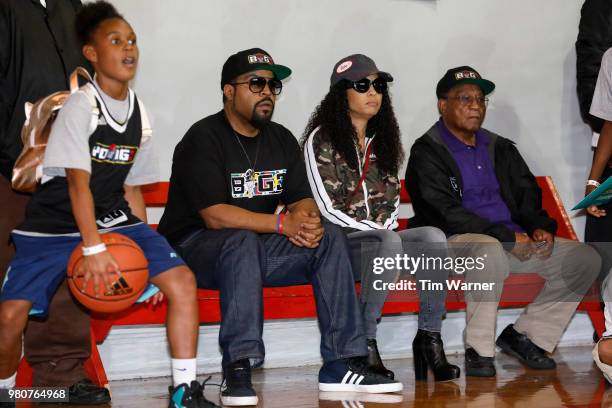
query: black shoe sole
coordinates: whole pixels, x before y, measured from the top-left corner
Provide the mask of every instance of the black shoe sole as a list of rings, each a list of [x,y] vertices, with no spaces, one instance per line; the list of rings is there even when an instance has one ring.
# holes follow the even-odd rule
[[[434,371],[434,378],[435,382],[448,382],[453,381],[459,378],[460,378],[460,369],[461,368],[457,367],[457,370],[452,370],[455,372],[451,373],[447,373],[447,375],[437,375]]]
[[[471,368],[466,365],[466,376],[475,377],[495,377],[496,375],[496,371],[495,367],[487,368]]]
[[[544,366],[530,361],[526,359],[517,352],[500,338],[496,339],[496,345],[501,348],[503,352],[512,356],[518,359],[522,363],[528,367],[533,369],[544,370],[551,370],[556,369],[556,364],[553,360],[553,366]]]

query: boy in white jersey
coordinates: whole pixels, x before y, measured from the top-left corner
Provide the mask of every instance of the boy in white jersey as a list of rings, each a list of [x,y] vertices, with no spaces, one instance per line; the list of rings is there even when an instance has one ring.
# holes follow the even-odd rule
[[[136,72],[138,53],[135,34],[130,26],[109,2],[99,1],[84,6],[77,16],[76,28],[83,45],[83,55],[90,61],[96,72],[95,83],[88,84],[68,99],[54,124],[45,155],[43,179],[27,209],[26,220],[12,232],[17,251],[0,293],[0,388],[9,388],[15,385],[15,375],[21,353],[21,338],[29,313],[46,314],[51,296],[64,279],[67,260],[76,246],[83,241],[85,285],[91,278],[98,293],[108,290],[120,273],[118,265],[102,242],[100,234],[110,230],[126,235],[138,243],[148,259],[150,279],[168,299],[167,329],[172,359],[174,385],[170,389],[170,407],[216,407],[204,398],[201,385],[196,381],[196,353],[198,330],[198,313],[194,275],[162,237],[147,226],[145,208],[140,186],[157,180],[157,171],[151,149],[151,129],[146,129],[145,110],[128,85]]]

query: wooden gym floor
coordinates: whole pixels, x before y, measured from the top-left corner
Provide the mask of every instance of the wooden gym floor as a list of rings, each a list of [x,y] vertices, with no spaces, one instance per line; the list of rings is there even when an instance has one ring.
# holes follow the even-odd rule
[[[384,395],[321,393],[316,388],[318,368],[314,366],[297,368],[254,370],[253,382],[260,399],[259,407],[274,408],[338,407],[343,408],[385,407],[393,408],[406,407],[467,407],[471,408],[516,407],[556,408],[561,407],[612,407],[612,387],[606,385],[601,374],[592,362],[591,347],[567,347],[559,349],[554,355],[559,367],[554,371],[538,371],[525,368],[513,358],[500,353],[496,358],[497,377],[487,379],[470,377],[466,379],[463,374],[463,356],[451,355],[448,360],[461,366],[462,375],[459,381],[446,383],[423,382],[415,383],[411,359],[388,361],[388,366],[404,384],[403,395]],[[141,408],[160,408],[168,406],[167,389],[169,378],[111,382],[113,401],[112,407]],[[208,385],[205,392],[208,399],[218,402],[218,387]],[[219,383],[222,377],[216,373],[209,382]]]

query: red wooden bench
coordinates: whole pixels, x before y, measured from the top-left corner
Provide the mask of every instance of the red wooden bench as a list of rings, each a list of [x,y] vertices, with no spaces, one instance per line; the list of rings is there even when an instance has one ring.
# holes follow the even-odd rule
[[[92,354],[86,365],[86,369],[92,380],[102,386],[108,386],[108,381],[96,345],[102,343],[113,326],[156,324],[164,324],[166,316],[166,303],[154,308],[146,304],[137,305],[125,311],[110,315],[92,315]],[[263,290],[265,319],[287,319],[316,317],[316,311],[312,288],[307,285],[279,288],[267,288]],[[512,274],[505,282],[500,307],[521,307],[527,305],[526,294],[537,295],[544,282],[535,272],[527,274]],[[536,178],[543,192],[543,206],[559,224],[557,235],[576,241],[577,237],[551,178],[545,176]],[[221,319],[219,304],[219,293],[215,290],[198,289],[200,323],[219,323]],[[598,288],[594,286],[581,303],[577,309],[587,312],[597,333],[601,336],[605,327],[603,312],[601,306]],[[386,303],[383,311],[384,315],[409,312],[418,312],[419,306],[417,293],[410,291],[408,295],[402,294],[402,301],[391,301]],[[143,190],[147,207],[165,207],[168,193],[168,181],[147,186]],[[447,298],[447,310],[463,310],[465,306],[462,291],[449,291]],[[18,375],[18,385],[24,386],[31,383],[31,370],[23,360]],[[404,187],[402,179],[402,188],[401,203],[406,204],[410,203],[410,199]],[[400,229],[405,229],[408,223],[408,219],[400,219]]]

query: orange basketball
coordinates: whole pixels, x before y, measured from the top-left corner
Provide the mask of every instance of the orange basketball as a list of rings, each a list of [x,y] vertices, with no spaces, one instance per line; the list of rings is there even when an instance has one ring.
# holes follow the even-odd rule
[[[141,248],[132,240],[120,233],[103,233],[101,237],[108,250],[119,266],[121,277],[117,280],[115,274],[111,275],[115,281],[111,283],[111,290],[106,290],[96,298],[92,279],[90,279],[84,292],[80,290],[83,285],[83,275],[75,275],[74,272],[84,257],[82,250],[82,243],[77,246],[70,257],[67,268],[67,279],[69,287],[74,296],[86,307],[92,311],[108,313],[115,312],[128,308],[137,300],[147,287],[148,279],[148,262]],[[100,281],[99,285],[104,288],[104,284]]]

